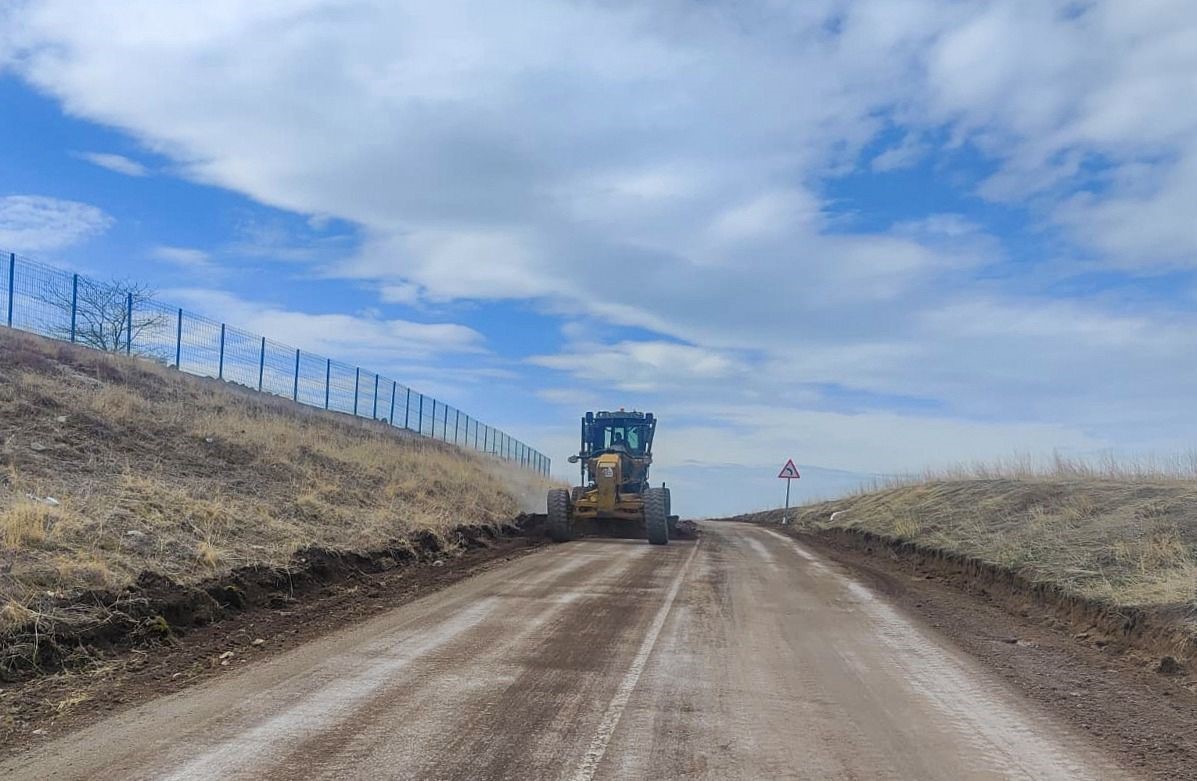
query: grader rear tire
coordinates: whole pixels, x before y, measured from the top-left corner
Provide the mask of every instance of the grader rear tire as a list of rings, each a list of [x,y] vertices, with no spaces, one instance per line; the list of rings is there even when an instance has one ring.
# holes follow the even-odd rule
[[[644,493],[644,505],[646,529],[649,542],[655,545],[666,545],[669,541],[668,516],[668,496],[665,488],[649,488]]]
[[[573,528],[570,513],[570,493],[563,489],[553,489],[548,492],[547,506],[548,510],[548,530],[550,538],[555,542],[567,542],[573,538]]]

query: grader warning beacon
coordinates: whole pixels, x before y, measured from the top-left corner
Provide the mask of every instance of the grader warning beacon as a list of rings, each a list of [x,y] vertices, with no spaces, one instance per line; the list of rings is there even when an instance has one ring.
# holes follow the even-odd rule
[[[555,489],[548,491],[548,530],[553,541],[564,542],[573,538],[580,526],[630,527],[647,536],[649,543],[665,546],[676,529],[677,517],[671,515],[669,488],[649,486],[649,468],[652,462],[651,450],[657,421],[652,414],[621,410],[614,412],[588,412],[581,421],[581,452],[568,458],[570,463],[581,463],[581,484],[571,490]]]

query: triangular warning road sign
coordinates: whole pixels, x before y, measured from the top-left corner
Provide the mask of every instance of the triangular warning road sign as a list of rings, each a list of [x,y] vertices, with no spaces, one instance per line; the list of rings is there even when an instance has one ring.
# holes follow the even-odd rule
[[[797,479],[801,477],[798,470],[792,459],[788,459],[778,476],[779,478],[788,479]]]

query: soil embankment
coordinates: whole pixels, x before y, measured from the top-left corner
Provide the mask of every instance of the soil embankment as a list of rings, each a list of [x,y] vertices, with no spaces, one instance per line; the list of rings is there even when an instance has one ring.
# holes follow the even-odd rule
[[[83,677],[174,646],[181,634],[257,610],[292,611],[307,598],[360,577],[405,571],[410,564],[444,565],[462,554],[509,545],[528,495],[543,495],[545,480],[525,470],[377,422],[309,408],[228,383],[185,375],[151,361],[109,354],[0,328],[0,681],[15,682],[66,671]],[[30,723],[10,686],[0,690],[6,729]],[[82,701],[70,693],[58,702],[61,712],[78,707]]]
[[[1055,627],[1108,652],[1133,652],[1166,674],[1185,675],[1197,660],[1197,481],[1153,476],[1102,478],[1072,475],[940,480],[894,487],[797,509],[790,529],[838,548],[874,553],[911,571],[942,580],[996,602],[1015,614],[1035,612]],[[777,525],[780,510],[744,515],[738,519]]]

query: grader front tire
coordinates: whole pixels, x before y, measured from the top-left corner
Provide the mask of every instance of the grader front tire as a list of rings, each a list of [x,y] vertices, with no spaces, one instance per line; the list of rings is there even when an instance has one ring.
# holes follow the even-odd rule
[[[553,489],[548,492],[548,530],[550,538],[555,542],[567,542],[573,538],[572,520],[570,514],[570,493],[563,489]]]
[[[668,515],[669,503],[669,498],[664,488],[650,488],[644,492],[644,505],[646,529],[649,542],[655,545],[666,545],[669,541]]]

